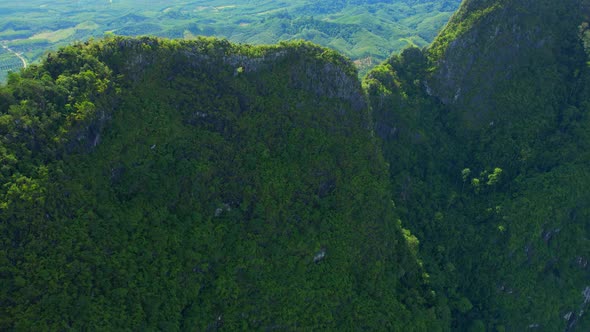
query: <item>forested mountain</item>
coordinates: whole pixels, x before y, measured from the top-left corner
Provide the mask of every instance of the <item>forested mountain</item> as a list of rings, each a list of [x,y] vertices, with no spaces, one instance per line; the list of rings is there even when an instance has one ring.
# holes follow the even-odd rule
[[[550,331],[589,330],[590,321],[586,315],[590,301],[590,198],[589,147],[590,141],[588,43],[588,3],[580,1],[464,1],[464,4],[427,51],[409,49],[378,67],[365,80],[377,133],[383,140],[383,153],[389,162],[395,200],[404,224],[421,240],[421,254],[435,290],[455,305],[452,326],[459,329],[470,327],[477,330],[517,331],[532,330]]]
[[[385,164],[368,127],[368,110],[353,65],[335,52],[303,42],[269,47],[238,46],[212,39],[189,41],[114,38],[68,47],[48,57],[42,66],[32,68],[20,76],[12,76],[2,91],[2,190],[1,195],[2,283],[0,327],[21,330],[108,330],[126,328],[141,330],[272,329],[345,328],[350,325],[373,330],[414,325],[416,330],[440,328],[439,309],[417,256],[417,241],[399,222],[393,210]]]
[[[590,191],[590,115],[590,3],[585,0],[466,0],[428,49],[410,48],[390,57],[359,82],[354,64],[335,51],[305,42],[290,42],[272,46],[237,45],[215,39],[178,40],[114,37],[69,46],[49,55],[42,64],[10,76],[7,85],[0,87],[0,282],[0,330],[294,330],[493,331],[585,331],[590,329]]]

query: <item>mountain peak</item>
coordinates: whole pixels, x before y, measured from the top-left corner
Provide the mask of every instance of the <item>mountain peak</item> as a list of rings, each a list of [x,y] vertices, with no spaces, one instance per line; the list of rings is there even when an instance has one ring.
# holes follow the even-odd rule
[[[581,57],[578,28],[585,18],[579,10],[582,3],[574,0],[560,1],[536,1],[532,0],[498,1],[487,0],[477,1],[464,1],[459,10],[439,35],[428,51],[430,57],[435,63],[435,69],[427,83],[431,93],[443,102],[459,112],[466,126],[476,128],[486,125],[491,122],[505,119],[511,121],[510,116],[498,108],[501,95],[509,93],[515,80],[530,80],[529,86],[533,89],[524,94],[520,93],[521,100],[513,100],[513,106],[528,103],[524,98],[541,97],[551,95],[573,74],[556,63],[586,61]],[[554,84],[546,84],[549,76]],[[523,113],[513,115],[523,118]],[[540,73],[539,68],[545,69]]]

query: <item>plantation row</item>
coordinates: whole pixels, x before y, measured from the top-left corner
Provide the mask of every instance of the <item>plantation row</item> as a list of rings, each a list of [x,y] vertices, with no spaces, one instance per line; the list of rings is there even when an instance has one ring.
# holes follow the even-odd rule
[[[17,70],[21,68],[22,68],[22,62],[17,58],[13,59],[7,60],[0,60],[0,70],[2,71],[6,71]]]

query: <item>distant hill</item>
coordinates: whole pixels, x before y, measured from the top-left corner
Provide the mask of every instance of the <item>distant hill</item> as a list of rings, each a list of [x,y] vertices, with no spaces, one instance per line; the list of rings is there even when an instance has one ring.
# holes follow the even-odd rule
[[[430,43],[458,6],[461,0],[339,1],[314,1],[306,0],[284,1],[253,1],[237,0],[229,3],[225,1],[155,1],[151,0],[77,1],[57,1],[34,0],[25,2],[3,2],[0,6],[0,39],[22,54],[31,62],[37,61],[48,51],[75,41],[84,41],[92,37],[102,37],[106,33],[129,36],[146,35],[190,39],[200,35],[226,38],[234,42],[256,44],[271,44],[286,40],[303,39],[336,49],[354,60],[362,73],[391,55],[410,45],[422,47]]]

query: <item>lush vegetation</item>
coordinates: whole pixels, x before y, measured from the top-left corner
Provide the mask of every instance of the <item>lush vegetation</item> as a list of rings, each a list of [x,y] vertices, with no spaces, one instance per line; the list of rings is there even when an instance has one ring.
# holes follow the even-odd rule
[[[411,47],[379,64],[359,83],[354,64],[335,51],[305,42],[287,42],[272,46],[238,45],[212,38],[185,40],[114,37],[65,47],[20,74],[10,74],[0,95],[0,330],[262,330],[527,331],[585,331],[590,329],[590,171],[590,1],[470,0],[463,5],[430,48]],[[314,13],[333,12],[356,2],[319,3],[307,9]]]
[[[409,45],[425,46],[430,43],[458,6],[461,0],[335,1],[324,1],[300,0],[292,1],[200,0],[196,1],[130,0],[88,0],[66,1],[31,0],[22,2],[0,2],[0,39],[25,56],[31,62],[37,61],[49,50],[78,41],[84,41],[92,37],[102,38],[106,32],[127,36],[152,35],[171,38],[192,39],[198,36],[213,36],[226,38],[234,42],[257,44],[270,44],[287,40],[304,39],[338,50],[354,60],[363,73],[375,64],[385,60],[393,51],[397,52]]]
[[[452,327],[461,330],[492,331],[521,331],[529,329],[548,331],[588,331],[590,322],[586,314],[590,300],[590,242],[589,172],[590,88],[586,31],[588,16],[577,1],[538,1],[534,4],[524,1],[466,1],[453,20],[425,53],[418,49],[408,49],[374,69],[364,81],[372,109],[376,133],[383,138],[383,152],[389,163],[397,210],[407,226],[421,241],[421,253],[434,290],[445,297],[453,312]]]
[[[32,330],[201,330],[214,329],[347,329],[442,330],[448,309],[431,290],[417,254],[418,240],[402,227],[393,210],[385,164],[369,131],[367,109],[353,65],[335,52],[306,43],[290,43],[269,47],[239,46],[209,38],[182,42],[147,38],[137,39],[116,38],[64,48],[20,76],[12,74],[0,93],[0,157],[2,161],[0,196],[1,281],[0,329]]]

